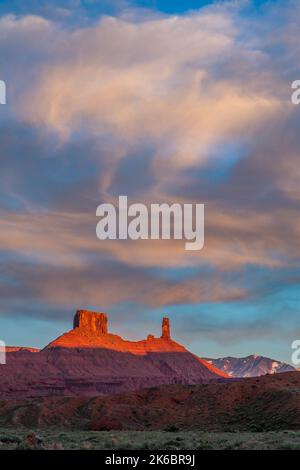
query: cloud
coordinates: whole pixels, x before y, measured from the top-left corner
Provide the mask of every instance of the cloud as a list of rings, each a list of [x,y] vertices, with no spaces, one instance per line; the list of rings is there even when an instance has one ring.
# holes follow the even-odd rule
[[[37,262],[58,267],[71,266],[85,266],[90,264],[90,255],[108,257],[112,260],[116,260],[128,266],[172,268],[188,266],[210,266],[220,271],[238,270],[248,265],[277,268],[297,265],[300,235],[300,225],[297,221],[297,210],[278,210],[269,215],[248,210],[246,222],[242,212],[223,212],[212,206],[207,208],[206,233],[206,241],[203,250],[192,252],[185,251],[183,240],[128,240],[124,241],[112,240],[101,241],[96,238],[95,231],[97,219],[94,214],[82,212],[44,212],[36,210],[25,212],[2,211],[0,223],[2,250],[15,253],[26,259],[32,259]]]
[[[254,63],[256,69],[263,64],[262,54],[238,43],[238,32],[234,15],[213,8],[197,15],[182,17],[172,17],[134,22],[109,17],[100,20],[96,25],[71,32],[60,33],[59,47],[51,47],[53,55],[49,63],[45,63],[30,92],[26,94],[19,110],[23,118],[31,123],[56,131],[62,140],[70,139],[75,133],[85,131],[98,138],[100,147],[104,141],[107,148],[107,178],[103,177],[104,185],[103,190],[109,190],[110,181],[118,163],[133,152],[141,152],[141,159],[145,144],[153,147],[152,171],[158,181],[163,180],[162,174],[167,167],[169,176],[184,168],[202,165],[213,157],[220,145],[231,140],[248,140],[253,138],[263,123],[284,108],[280,98],[273,95],[263,87],[268,76],[245,83],[245,77],[240,77],[240,81],[232,80],[239,60],[245,68]],[[225,78],[218,73],[221,65],[232,68],[230,75]],[[53,43],[57,43],[55,28]]]
[[[293,197],[289,188],[297,186],[296,153],[290,155],[292,149],[297,147],[297,125],[290,134],[288,150],[273,134],[280,135],[295,112],[286,98],[283,80],[270,69],[270,53],[279,60],[266,33],[253,37],[244,33],[251,23],[230,4],[222,6],[211,6],[191,15],[148,18],[141,16],[128,18],[104,17],[93,25],[66,31],[54,22],[35,16],[2,18],[0,28],[9,50],[16,44],[16,31],[25,53],[30,52],[34,79],[13,105],[16,116],[29,126],[34,126],[47,144],[33,146],[34,159],[27,151],[26,158],[47,168],[46,172],[31,169],[46,187],[50,206],[46,211],[33,202],[28,214],[7,214],[2,218],[4,246],[21,254],[29,253],[41,261],[61,264],[86,263],[87,252],[98,250],[128,265],[149,266],[177,266],[207,264],[219,269],[238,269],[249,264],[277,267],[290,263],[298,248],[298,228],[293,224],[296,207],[275,208],[257,207],[258,195],[262,194],[262,201],[266,205],[266,193],[274,194],[277,205],[283,205],[283,195]],[[145,202],[180,202],[180,193],[186,200],[205,199],[207,207],[205,250],[192,256],[183,251],[180,243],[148,242],[122,243],[107,243],[97,247],[92,234],[95,221],[92,215],[100,199],[115,200],[115,191],[125,181],[125,191],[136,185],[135,179],[145,184],[144,191],[139,185],[136,197]],[[69,165],[76,151],[76,166],[80,158],[79,150],[84,164],[93,174],[87,175],[81,189],[94,188],[86,200],[89,214],[82,212],[77,180],[73,185],[75,174],[71,169],[69,180],[64,173],[59,193],[53,199],[52,184],[47,173],[58,170],[57,160],[61,159]],[[214,184],[213,176],[204,181],[203,190],[194,187],[189,169],[196,170],[200,180],[210,166],[221,172],[231,157],[223,148],[236,141],[240,146],[239,155],[229,168],[227,179]],[[134,172],[139,160],[147,161],[146,174],[128,179],[128,173]],[[45,231],[42,242],[42,223],[55,227],[55,239]],[[50,158],[46,145],[52,146],[57,158]],[[282,225],[279,220],[285,220],[285,242],[281,240]],[[14,184],[22,179],[14,168]],[[80,220],[90,229],[88,233],[80,228]],[[289,16],[281,30],[289,30]],[[48,158],[41,159],[35,155],[39,151]],[[242,217],[247,208],[247,225]],[[264,187],[263,171],[269,186]],[[260,32],[260,24],[257,19],[256,29]],[[39,44],[39,54],[36,49],[34,40]],[[11,181],[10,170],[6,180]],[[246,206],[252,197],[252,206]]]
[[[54,266],[36,265],[33,270],[31,264],[14,259],[4,261],[2,270],[1,297],[2,308],[7,312],[14,310],[23,302],[32,306],[32,315],[24,308],[24,315],[31,316],[38,312],[38,307],[45,309],[44,316],[48,316],[46,305],[51,315],[53,310],[60,308],[62,312],[78,308],[80,306],[93,306],[98,309],[114,308],[123,303],[140,305],[141,309],[152,308],[190,303],[231,301],[243,299],[248,295],[245,288],[239,287],[229,280],[214,277],[209,274],[198,274],[187,280],[174,280],[156,276],[153,272],[134,267],[129,267],[120,263],[112,263],[107,260],[95,260],[87,266],[69,266],[58,269]]]
[[[283,7],[276,3],[266,9],[264,18],[246,17],[243,10],[227,2],[181,16],[149,15],[143,12],[85,22],[66,28],[56,14],[0,17],[0,64],[8,84],[8,116],[1,111],[0,163],[2,176],[0,226],[1,249],[5,262],[2,287],[3,312],[18,311],[24,300],[24,313],[29,315],[29,304],[36,314],[47,315],[59,309],[87,304],[107,308],[128,302],[147,308],[187,304],[249,301],[273,289],[273,281],[276,276],[276,286],[285,284],[288,270],[296,270],[299,263],[299,182],[298,159],[300,141],[299,110],[290,103],[290,80],[297,79],[295,61],[299,48],[294,39],[297,28],[288,5],[298,8],[294,1]],[[121,189],[134,202],[204,202],[206,206],[205,248],[200,252],[187,253],[182,242],[166,241],[150,242],[100,242],[95,235],[97,205],[102,202],[116,202]],[[252,325],[231,330],[232,322],[223,323],[224,338],[232,338],[232,330],[244,334]],[[161,273],[178,271],[178,278],[169,278]],[[185,276],[185,267],[197,270],[193,276]],[[257,328],[265,326],[264,317]],[[261,278],[262,269],[268,274]]]

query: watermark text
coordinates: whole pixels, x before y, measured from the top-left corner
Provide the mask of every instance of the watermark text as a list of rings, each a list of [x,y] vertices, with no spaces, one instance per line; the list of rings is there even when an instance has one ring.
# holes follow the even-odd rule
[[[0,340],[0,365],[2,365],[6,364],[6,346],[5,342]]]
[[[151,204],[149,209],[145,204],[139,203],[128,205],[128,200],[127,196],[119,196],[118,207],[108,203],[99,204],[95,214],[102,219],[97,223],[96,232],[98,239],[103,240],[124,240],[128,239],[135,240],[160,240],[158,239],[167,240],[171,239],[178,240],[186,240],[185,247],[186,250],[199,250],[203,248],[204,244],[204,204],[184,204],[174,203],[170,205],[166,203],[158,204]]]
[[[291,347],[294,351],[292,354],[291,359],[292,363],[297,366],[299,366],[300,364],[300,340],[294,340],[292,344],[291,343]]]
[[[5,105],[6,103],[6,83],[2,80],[0,80],[0,104]]]

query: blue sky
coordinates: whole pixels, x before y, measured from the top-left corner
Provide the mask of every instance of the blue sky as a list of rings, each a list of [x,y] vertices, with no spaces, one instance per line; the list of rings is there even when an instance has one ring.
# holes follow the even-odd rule
[[[0,107],[0,165],[2,180],[0,191],[0,245],[1,255],[0,290],[0,337],[7,343],[41,347],[70,327],[76,308],[90,308],[109,313],[111,330],[132,339],[144,338],[149,333],[159,334],[161,316],[170,315],[174,338],[202,356],[248,355],[255,352],[290,362],[291,342],[300,336],[299,205],[299,110],[290,100],[291,81],[299,78],[298,61],[300,50],[298,43],[299,28],[294,19],[300,11],[297,1],[171,2],[165,0],[133,2],[118,0],[105,2],[68,0],[59,2],[14,0],[0,2],[0,78],[7,82],[8,104]],[[201,252],[188,253],[174,241],[150,242],[101,242],[95,237],[96,208],[101,202],[116,201],[120,194],[127,194],[132,202],[205,202],[205,246]]]
[[[143,10],[147,10],[150,12],[168,14],[177,14],[181,15],[190,12],[197,11],[202,8],[214,4],[221,4],[227,3],[226,0],[187,0],[183,1],[175,0],[57,0],[52,1],[44,0],[29,0],[25,2],[22,0],[2,0],[0,7],[0,14],[16,14],[21,15],[32,14],[36,14],[58,19],[68,22],[70,20],[76,24],[87,20],[88,19],[93,21],[102,15],[119,15],[132,9]],[[262,11],[262,7],[271,3],[277,3],[272,0],[259,0],[247,1],[243,1],[245,14],[250,15]]]

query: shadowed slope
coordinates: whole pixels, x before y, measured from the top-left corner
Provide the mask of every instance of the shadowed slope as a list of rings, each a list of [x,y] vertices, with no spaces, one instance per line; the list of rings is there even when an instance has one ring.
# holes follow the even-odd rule
[[[19,425],[30,427],[48,428],[51,426],[69,429],[104,430],[154,430],[173,429],[211,431],[261,431],[291,429],[300,430],[300,375],[297,371],[254,378],[231,380],[225,383],[218,383],[191,385],[170,385],[130,392],[125,394],[91,398],[75,397],[62,398],[52,397],[18,401],[2,400],[0,408],[0,426]]]

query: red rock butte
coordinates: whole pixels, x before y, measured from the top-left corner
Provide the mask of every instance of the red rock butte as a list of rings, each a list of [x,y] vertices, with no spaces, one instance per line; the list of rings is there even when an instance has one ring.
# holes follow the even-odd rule
[[[146,354],[149,352],[187,352],[185,348],[171,339],[169,318],[165,317],[162,320],[162,332],[160,337],[158,338],[153,335],[149,334],[146,339],[138,341],[131,341],[123,339],[121,336],[114,334],[108,332],[108,318],[106,314],[87,310],[77,310],[73,322],[73,329],[64,334],[53,341],[45,349],[61,347],[64,348],[98,348],[111,349],[123,352],[128,352],[134,354]]]
[[[44,350],[59,348],[70,349],[74,348],[83,350],[88,349],[105,349],[142,356],[146,356],[152,353],[185,353],[185,356],[191,358],[206,369],[210,374],[223,377],[228,377],[228,375],[197,356],[191,353],[183,346],[173,340],[170,334],[170,322],[168,317],[163,317],[162,322],[162,331],[160,337],[156,337],[152,334],[148,334],[146,339],[138,341],[131,341],[123,339],[121,336],[114,334],[108,332],[108,318],[105,313],[79,309],[76,311],[73,322],[73,329],[65,333],[50,343]]]
[[[7,354],[7,364],[0,368],[0,396],[14,398],[50,396],[95,396],[103,394],[110,394],[167,384],[185,384],[206,383],[217,380],[228,380],[228,376],[209,363],[190,352],[171,338],[169,319],[165,316],[162,321],[162,331],[159,338],[149,334],[146,339],[138,341],[129,341],[108,331],[108,319],[106,314],[82,310],[78,310],[75,315],[72,329],[59,337],[38,352],[34,352],[27,348],[12,348]]]

